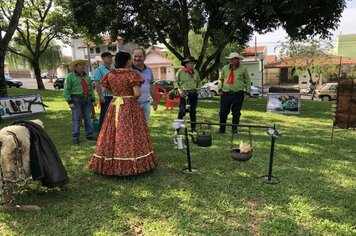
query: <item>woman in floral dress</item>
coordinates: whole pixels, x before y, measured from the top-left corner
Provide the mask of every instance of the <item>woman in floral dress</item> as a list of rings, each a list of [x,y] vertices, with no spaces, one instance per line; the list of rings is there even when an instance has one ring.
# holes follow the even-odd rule
[[[152,147],[152,144],[146,120],[143,112],[138,101],[140,94],[140,86],[145,82],[139,74],[127,69],[131,64],[131,57],[129,53],[125,52],[118,52],[115,57],[115,67],[118,69],[109,73],[102,79],[101,84],[108,93],[112,93],[114,97],[107,111],[102,128],[99,135],[95,152],[89,164],[89,168],[93,171],[105,175],[125,176],[136,175],[149,171],[155,168],[157,164],[156,157]]]

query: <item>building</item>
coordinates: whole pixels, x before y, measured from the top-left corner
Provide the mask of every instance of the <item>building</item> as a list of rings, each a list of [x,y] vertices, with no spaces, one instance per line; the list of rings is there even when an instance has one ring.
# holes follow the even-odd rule
[[[147,50],[146,55],[146,57],[145,64],[151,68],[153,72],[154,78],[157,80],[174,80],[175,76],[175,71],[173,65],[173,61],[167,58],[162,48],[160,48],[156,46],[152,46]]]
[[[262,87],[262,81],[264,85],[266,83],[262,80],[265,78],[264,73],[264,65],[265,65],[268,58],[267,53],[267,46],[258,46],[256,47],[249,47],[244,49],[242,53],[241,53],[244,58],[245,59],[241,61],[241,64],[245,66],[247,68],[252,84],[259,87]]]
[[[349,35],[341,35],[337,36],[336,43],[336,49],[335,51],[337,56],[347,57],[352,58],[356,58],[356,34],[351,34]]]
[[[268,85],[293,85],[297,86],[301,89],[304,89],[308,87],[310,78],[307,69],[302,70],[300,75],[296,76],[293,71],[295,67],[304,68],[306,67],[305,61],[292,62],[293,59],[287,58],[283,60],[277,60],[266,65],[265,66],[266,76]],[[348,73],[356,70],[356,58],[350,58],[334,56],[330,55],[330,56],[325,58],[321,58],[315,61],[315,65],[321,68],[325,67],[325,69],[330,67],[339,68],[341,64],[341,73]],[[323,78],[322,74],[312,73],[312,80],[315,82],[323,83]]]
[[[102,36],[102,45],[97,45],[90,42],[86,42],[82,39],[72,39],[72,60],[81,59],[86,59],[90,58],[90,66],[89,71],[91,71],[98,66],[100,59],[101,61],[100,55],[104,52],[110,52],[115,55],[119,51],[126,51],[131,53],[134,49],[138,47],[138,45],[133,43],[125,43],[122,37],[118,37],[115,41],[111,40],[111,36]]]

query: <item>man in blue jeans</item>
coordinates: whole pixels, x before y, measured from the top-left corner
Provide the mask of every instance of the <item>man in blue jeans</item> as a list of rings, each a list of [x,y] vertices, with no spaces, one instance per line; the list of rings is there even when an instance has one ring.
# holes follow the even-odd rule
[[[75,145],[79,145],[80,129],[80,119],[81,115],[83,115],[85,130],[85,135],[87,140],[95,141],[93,134],[93,128],[91,120],[92,111],[92,107],[95,103],[94,88],[91,81],[90,77],[85,73],[85,68],[87,64],[87,60],[76,60],[69,64],[69,69],[73,71],[67,75],[65,79],[64,90],[64,97],[72,111],[72,128],[73,142]]]
[[[104,120],[106,112],[108,108],[113,97],[112,94],[104,93],[101,85],[100,84],[101,79],[113,69],[111,65],[113,61],[112,59],[113,55],[109,52],[105,52],[101,54],[101,56],[103,63],[99,67],[95,69],[94,74],[95,88],[99,96],[101,109],[100,112],[99,124],[100,130]]]
[[[144,112],[147,123],[149,122],[150,118],[150,97],[152,97],[153,101],[153,107],[155,111],[157,110],[158,102],[153,86],[152,87],[154,80],[153,74],[151,69],[144,64],[145,58],[146,60],[146,55],[144,49],[140,48],[136,48],[133,52],[133,62],[132,69],[137,72],[141,75],[145,82],[144,83],[141,87],[141,95],[139,101]]]

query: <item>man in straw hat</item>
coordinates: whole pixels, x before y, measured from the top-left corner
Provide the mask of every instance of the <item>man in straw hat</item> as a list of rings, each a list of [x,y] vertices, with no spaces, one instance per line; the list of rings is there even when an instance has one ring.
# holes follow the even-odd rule
[[[84,71],[86,66],[88,62],[87,60],[80,59],[76,60],[69,64],[69,69],[73,71],[66,76],[64,87],[64,97],[72,111],[72,128],[73,142],[75,145],[79,145],[80,127],[80,116],[83,115],[84,121],[86,139],[90,140],[95,141],[93,134],[93,128],[91,120],[91,112],[92,104],[95,103],[94,89],[92,84],[91,79]]]
[[[250,98],[251,87],[251,83],[247,69],[239,62],[244,58],[236,52],[232,52],[226,59],[228,58],[229,64],[223,67],[220,74],[219,85],[219,90],[221,94],[220,109],[220,123],[225,124],[229,113],[232,112],[232,124],[239,124],[241,114],[241,110],[244,99]],[[219,133],[225,133],[226,125],[220,125]],[[232,127],[232,132],[237,134],[237,126]]]
[[[198,90],[200,90],[201,84],[201,80],[198,71],[194,67],[196,63],[196,59],[192,57],[189,57],[181,61],[182,68],[177,71],[176,76],[175,88],[177,88],[180,95],[180,99],[178,119],[182,119],[185,115],[188,110],[186,105],[189,105],[189,109],[190,119],[192,122],[196,122],[196,110],[198,102]],[[196,132],[196,124],[191,124],[191,132],[194,133]],[[176,132],[178,133],[178,129]]]

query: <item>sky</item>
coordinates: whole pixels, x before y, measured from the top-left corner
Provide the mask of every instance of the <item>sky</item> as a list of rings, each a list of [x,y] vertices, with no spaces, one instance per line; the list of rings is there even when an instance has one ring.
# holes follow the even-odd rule
[[[348,34],[356,34],[356,28],[355,24],[356,14],[356,0],[348,1],[347,2],[347,7],[342,14],[342,17],[340,21],[338,29],[333,32],[332,38],[335,42],[337,36],[341,34],[345,35]],[[278,45],[278,41],[284,40],[287,35],[283,29],[281,29],[262,35],[256,34],[257,40],[257,45],[266,45],[268,49],[267,55],[274,55],[279,53],[274,52],[274,48]],[[253,37],[249,43],[250,47],[255,45],[255,37]]]

